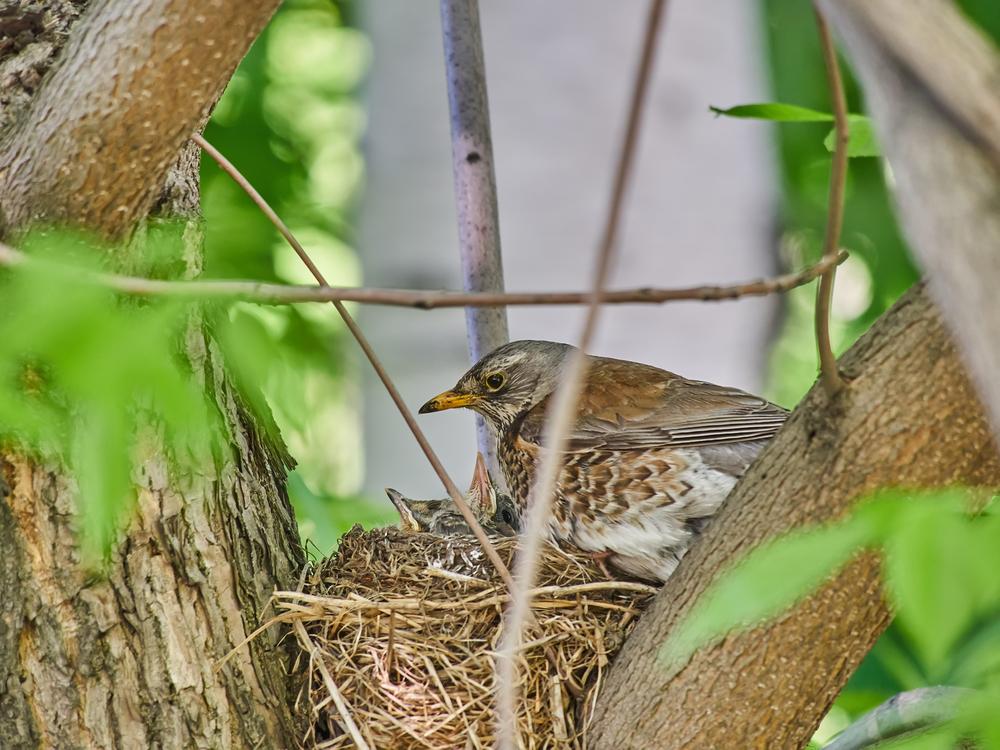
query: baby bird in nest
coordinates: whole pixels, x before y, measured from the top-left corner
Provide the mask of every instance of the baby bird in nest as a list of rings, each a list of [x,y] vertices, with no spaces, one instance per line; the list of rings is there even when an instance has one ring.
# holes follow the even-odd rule
[[[664,581],[671,575],[688,546],[788,416],[785,409],[735,388],[695,381],[645,364],[587,355],[586,375],[566,450],[559,458],[561,464],[549,526],[550,535],[639,578]],[[522,518],[540,461],[547,450],[542,441],[547,410],[574,348],[565,344],[543,341],[515,341],[493,350],[461,377],[455,387],[429,400],[420,410],[421,414],[462,407],[481,413],[496,435],[501,466],[518,513]]]
[[[486,533],[492,536],[515,536],[518,530],[518,515],[511,497],[498,491],[489,474],[482,453],[477,453],[476,465],[470,487],[464,498]],[[471,535],[472,531],[451,499],[417,500],[408,498],[392,488],[386,488],[386,493],[400,515],[401,521],[400,526],[404,531],[427,532],[439,535]]]

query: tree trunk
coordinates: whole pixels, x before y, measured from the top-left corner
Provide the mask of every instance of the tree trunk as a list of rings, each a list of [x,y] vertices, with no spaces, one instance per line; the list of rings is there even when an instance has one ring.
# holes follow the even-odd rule
[[[218,349],[194,313],[183,345],[192,373],[222,415],[227,431],[209,476],[172,476],[154,424],[140,433],[133,477],[138,501],[128,528],[106,571],[97,579],[81,568],[73,523],[77,488],[61,466],[36,460],[8,448],[0,452],[0,678],[0,748],[232,748],[292,746],[299,736],[285,656],[273,631],[240,645],[265,619],[272,590],[294,586],[304,561],[283,482],[291,459],[258,426],[230,382]],[[0,25],[18,31],[15,45],[1,45],[0,81],[4,134],[0,156],[0,200],[8,233],[37,217],[85,225],[110,236],[126,233],[150,208],[188,220],[187,273],[193,276],[200,266],[200,237],[197,227],[198,152],[181,146],[203,118],[277,2],[132,2],[95,2],[77,18],[81,4],[45,0],[1,18]],[[217,670],[216,662],[236,647],[235,656]],[[68,31],[71,37],[60,62],[58,50]],[[40,85],[50,63],[59,64]]]
[[[762,542],[796,527],[836,519],[867,493],[885,486],[1000,485],[1000,460],[995,453],[988,424],[948,334],[922,288],[909,291],[840,361],[851,384],[832,404],[819,386],[813,389],[742,482],[643,617],[614,664],[597,706],[591,745],[596,748],[788,748],[804,746],[841,688],[891,619],[880,587],[880,560],[875,554],[863,554],[814,594],[775,621],[700,650],[687,663],[669,668],[656,655],[670,632],[723,570]]]

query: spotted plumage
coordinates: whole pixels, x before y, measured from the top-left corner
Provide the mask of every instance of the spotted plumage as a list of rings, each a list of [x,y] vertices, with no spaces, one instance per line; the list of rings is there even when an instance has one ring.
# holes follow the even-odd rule
[[[557,483],[550,529],[552,537],[606,559],[622,571],[644,579],[666,580],[691,542],[788,415],[777,405],[739,390],[688,379],[648,365],[601,357],[587,357],[587,375]],[[517,341],[496,349],[471,368],[454,388],[425,403],[421,413],[464,406],[482,413],[497,435],[499,460],[517,509],[522,514],[544,449],[542,438],[546,412],[572,348],[568,345],[539,341]]]

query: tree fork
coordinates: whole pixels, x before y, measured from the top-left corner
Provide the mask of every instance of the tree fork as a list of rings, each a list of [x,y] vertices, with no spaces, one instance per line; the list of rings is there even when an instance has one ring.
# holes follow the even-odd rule
[[[777,620],[699,650],[684,664],[668,666],[657,655],[673,627],[686,615],[718,575],[760,543],[793,529],[842,517],[863,495],[885,486],[1000,485],[1000,464],[986,419],[955,348],[922,285],[910,291],[841,358],[841,369],[852,383],[832,412],[823,412],[827,399],[820,383],[814,387],[739,485],[645,614],[612,667],[592,723],[591,748],[656,747],[804,747],[844,683],[891,620],[880,585],[880,560],[873,552],[860,556],[820,589]]]

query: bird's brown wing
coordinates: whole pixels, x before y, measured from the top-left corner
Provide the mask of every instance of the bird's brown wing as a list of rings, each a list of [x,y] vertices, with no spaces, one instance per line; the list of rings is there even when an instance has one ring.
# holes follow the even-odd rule
[[[654,367],[618,360],[596,357],[591,359],[586,385],[581,395],[578,415],[570,440],[570,451],[597,450],[629,450],[752,442],[771,438],[785,421],[787,414],[785,410],[763,399],[736,389],[686,379]],[[538,444],[543,429],[547,398],[527,415],[520,429],[521,438]]]

